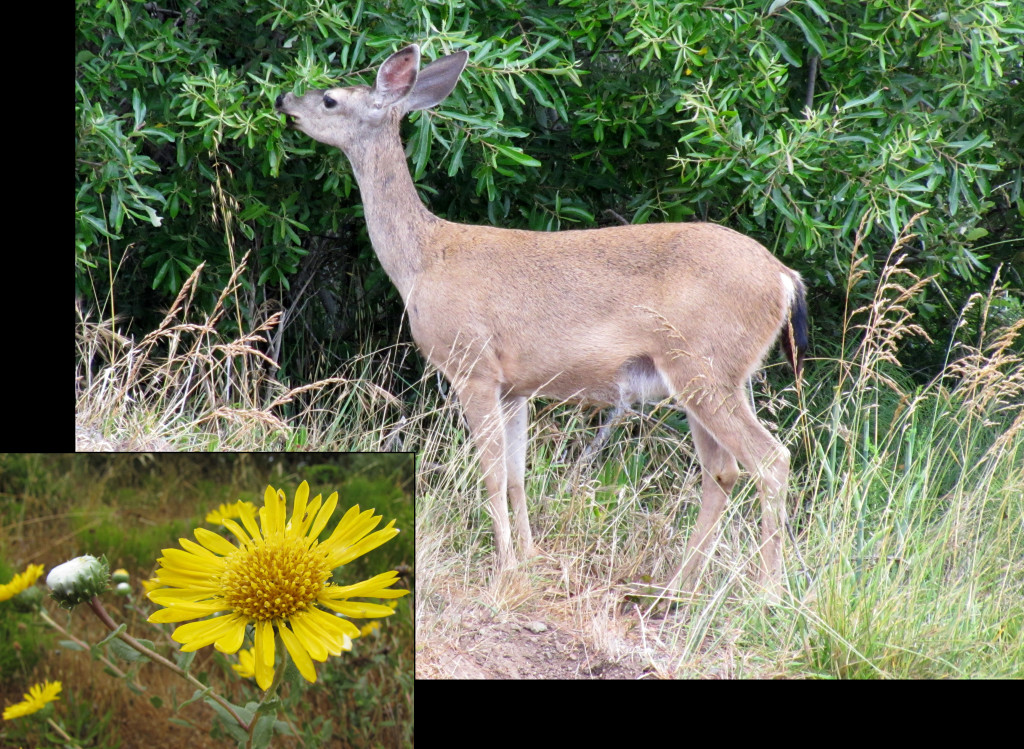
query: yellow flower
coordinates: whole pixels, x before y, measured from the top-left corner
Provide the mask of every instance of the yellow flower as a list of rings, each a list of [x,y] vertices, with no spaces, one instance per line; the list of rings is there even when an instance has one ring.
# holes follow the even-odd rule
[[[243,511],[248,511],[255,512],[255,507],[251,502],[240,500],[233,503],[228,503],[222,504],[215,510],[207,514],[204,521],[211,524],[224,524],[225,519],[240,518]]]
[[[231,667],[244,678],[253,678],[255,674],[255,648],[249,648],[238,651],[238,664],[233,664]]]
[[[285,493],[268,485],[257,524],[253,508],[240,509],[241,525],[227,518],[223,523],[239,542],[238,546],[206,528],[195,529],[196,542],[180,538],[181,549],[165,549],[155,576],[162,587],[147,593],[150,599],[164,608],[153,613],[148,621],[166,623],[200,619],[178,627],[171,636],[188,652],[212,644],[223,653],[235,653],[241,648],[248,624],[253,626],[254,674],[262,690],[270,687],[275,673],[275,639],[279,637],[302,676],[312,683],[317,678],[312,660],[323,661],[352,647],[347,639],[359,636],[359,628],[332,612],[355,618],[375,618],[391,615],[395,610],[386,605],[349,600],[368,597],[392,599],[406,595],[409,591],[391,589],[399,574],[393,570],[347,586],[331,583],[332,571],[395,537],[394,519],[385,528],[371,533],[383,518],[356,506],[348,510],[325,542],[318,541],[337,505],[337,492],[322,503],[320,494],[308,502],[309,486],[303,481],[296,493],[292,516],[287,522]]]
[[[49,703],[57,700],[62,687],[61,682],[51,682],[47,681],[42,684],[37,684],[31,687],[28,693],[23,694],[24,700],[6,708],[3,713],[3,719],[8,720],[32,714],[42,709]]]
[[[12,598],[33,585],[44,571],[44,566],[37,564],[30,564],[24,572],[15,574],[11,582],[0,585],[0,601],[4,601]]]

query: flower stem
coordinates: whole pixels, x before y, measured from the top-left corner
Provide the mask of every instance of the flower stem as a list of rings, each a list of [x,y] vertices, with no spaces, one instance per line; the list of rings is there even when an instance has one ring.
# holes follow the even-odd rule
[[[78,638],[54,620],[43,607],[39,607],[39,613],[44,622],[68,639],[76,644],[84,650],[90,650],[89,644]],[[99,660],[109,668],[117,677],[127,679],[128,675],[105,656],[98,654]],[[142,691],[142,686],[136,681],[130,685]]]
[[[80,749],[78,744],[74,742],[68,734],[51,718],[47,718],[47,723],[74,749]]]
[[[250,727],[237,713],[232,705],[206,685],[168,659],[152,650],[125,632],[121,632],[117,636],[124,642],[151,660],[160,664],[172,671],[205,693],[227,711],[244,731],[249,731]],[[89,602],[90,607],[102,622],[112,631],[116,630],[118,626],[110,617],[99,598],[94,596]]]

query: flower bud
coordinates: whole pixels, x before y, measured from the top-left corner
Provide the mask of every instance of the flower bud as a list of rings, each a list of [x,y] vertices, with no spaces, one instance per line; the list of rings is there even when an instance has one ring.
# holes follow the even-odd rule
[[[123,568],[119,568],[112,573],[111,578],[112,582],[116,584],[121,583],[126,583],[130,581],[130,575],[128,571]]]
[[[109,566],[104,556],[98,559],[90,555],[84,555],[64,563],[52,569],[47,577],[47,584],[51,589],[53,598],[63,607],[69,609],[105,591],[109,581]]]

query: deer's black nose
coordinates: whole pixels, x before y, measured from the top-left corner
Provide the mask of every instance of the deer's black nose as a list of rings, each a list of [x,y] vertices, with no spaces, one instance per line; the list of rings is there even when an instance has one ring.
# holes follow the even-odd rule
[[[282,105],[284,97],[284,93],[280,94],[279,94],[275,101],[275,107],[279,109]]]

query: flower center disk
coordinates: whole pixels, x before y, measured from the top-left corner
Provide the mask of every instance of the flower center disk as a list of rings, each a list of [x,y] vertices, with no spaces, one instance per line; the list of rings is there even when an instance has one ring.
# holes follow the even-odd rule
[[[308,539],[288,536],[258,541],[252,549],[241,549],[226,559],[226,568],[221,583],[225,601],[237,612],[255,620],[283,619],[307,608],[323,589],[331,573],[316,543],[307,549]]]

